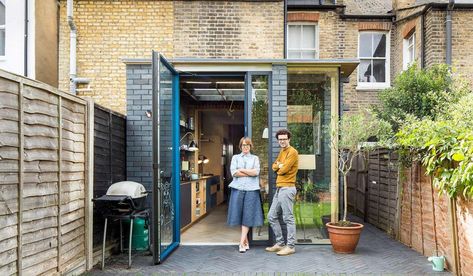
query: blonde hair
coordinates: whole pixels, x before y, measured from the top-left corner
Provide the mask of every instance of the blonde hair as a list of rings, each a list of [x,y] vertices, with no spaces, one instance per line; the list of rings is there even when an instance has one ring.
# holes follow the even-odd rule
[[[244,142],[249,145],[250,145],[250,149],[254,148],[253,147],[253,144],[251,140],[251,138],[247,137],[243,137],[240,139],[239,146],[240,150],[242,150],[242,146],[243,142]]]

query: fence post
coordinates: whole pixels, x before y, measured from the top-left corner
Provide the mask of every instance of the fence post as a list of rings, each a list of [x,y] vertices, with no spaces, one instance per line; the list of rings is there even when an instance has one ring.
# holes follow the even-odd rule
[[[87,101],[86,109],[87,107],[86,118],[86,135],[85,139],[86,143],[86,167],[85,169],[86,173],[85,177],[86,179],[86,183],[85,210],[85,238],[86,270],[92,269],[93,265],[93,202],[92,204],[94,181],[94,101],[88,97],[84,99]]]
[[[452,269],[456,276],[457,275],[461,275],[459,258],[458,241],[457,215],[456,212],[456,203],[457,203],[455,198],[449,198],[448,201],[448,208],[450,224],[450,236],[452,244],[453,269]]]
[[[62,97],[58,95],[58,214],[57,218],[58,224],[57,229],[58,227],[58,234],[57,238],[58,242],[57,249],[58,247],[57,269],[60,274],[62,271],[61,263],[62,253],[62,236],[61,229],[62,225],[61,218],[62,193],[62,136],[63,132],[62,119]]]
[[[17,244],[17,272],[19,276],[23,275],[22,274],[22,237],[23,231],[22,227],[23,215],[23,197],[24,175],[24,122],[23,101],[24,83],[20,78],[19,87],[18,101],[19,115],[19,121],[18,119],[19,127],[19,166],[18,177],[19,175],[18,184],[18,216],[17,227],[18,231]]]

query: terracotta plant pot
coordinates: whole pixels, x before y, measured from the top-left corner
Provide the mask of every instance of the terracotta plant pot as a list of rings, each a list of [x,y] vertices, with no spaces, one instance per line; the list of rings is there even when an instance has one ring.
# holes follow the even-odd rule
[[[361,232],[364,225],[357,223],[352,222],[353,226],[345,227],[337,226],[330,222],[326,224],[333,250],[337,253],[348,254],[354,252],[358,243]]]

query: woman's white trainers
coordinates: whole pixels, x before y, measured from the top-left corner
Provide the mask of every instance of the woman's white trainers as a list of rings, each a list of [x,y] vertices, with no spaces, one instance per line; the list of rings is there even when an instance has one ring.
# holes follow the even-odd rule
[[[250,248],[248,243],[247,242],[244,246],[245,250],[249,250]]]
[[[246,251],[245,245],[239,244],[239,252],[241,253],[245,253]]]

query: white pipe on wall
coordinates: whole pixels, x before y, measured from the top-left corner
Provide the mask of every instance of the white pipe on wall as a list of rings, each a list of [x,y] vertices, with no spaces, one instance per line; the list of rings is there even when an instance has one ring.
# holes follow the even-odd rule
[[[70,29],[70,66],[70,91],[72,94],[76,94],[77,84],[80,83],[86,84],[90,82],[90,80],[86,78],[77,78],[77,64],[76,60],[77,50],[77,30],[76,26],[74,22],[73,13],[73,0],[67,0],[67,18]]]

